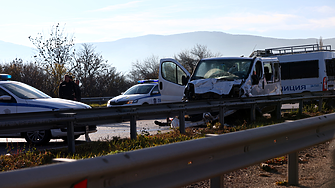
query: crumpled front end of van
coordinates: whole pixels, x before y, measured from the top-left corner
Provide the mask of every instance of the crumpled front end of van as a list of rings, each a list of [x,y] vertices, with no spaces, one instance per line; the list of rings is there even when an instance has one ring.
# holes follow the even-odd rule
[[[209,79],[201,79],[190,81],[187,86],[185,90],[185,98],[192,100],[211,99],[224,98],[235,97],[239,97],[240,93],[240,87],[242,83],[242,80],[234,80],[230,81],[223,79],[207,78]]]

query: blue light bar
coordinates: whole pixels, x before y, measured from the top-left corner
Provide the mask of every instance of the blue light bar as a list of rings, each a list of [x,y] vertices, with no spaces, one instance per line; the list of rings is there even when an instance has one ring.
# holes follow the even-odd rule
[[[150,79],[146,80],[139,80],[138,83],[140,84],[145,83],[156,82],[160,81],[157,79]]]
[[[6,80],[11,79],[11,75],[7,74],[0,74],[0,80]]]

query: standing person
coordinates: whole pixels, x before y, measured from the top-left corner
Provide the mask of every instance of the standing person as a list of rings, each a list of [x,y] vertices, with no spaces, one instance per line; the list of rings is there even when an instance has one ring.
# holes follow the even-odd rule
[[[80,102],[81,100],[81,91],[79,85],[79,80],[76,79],[74,82],[75,84],[74,83],[75,89],[75,100]]]
[[[67,74],[64,77],[64,81],[60,84],[59,89],[59,98],[67,99],[70,100],[74,100],[74,95],[75,91],[74,84],[71,80],[71,76]]]

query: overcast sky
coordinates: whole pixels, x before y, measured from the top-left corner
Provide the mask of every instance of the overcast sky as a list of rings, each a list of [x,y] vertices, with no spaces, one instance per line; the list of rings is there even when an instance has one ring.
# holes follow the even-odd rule
[[[17,44],[32,46],[28,36],[36,37],[38,33],[49,34],[51,27],[59,22],[67,33],[74,35],[76,43],[83,43],[109,41],[113,41],[123,38],[135,37],[149,34],[166,35],[198,31],[219,31],[234,34],[244,34],[287,39],[300,38],[335,38],[335,0],[279,0],[275,1],[245,0],[138,0],[131,1],[123,0],[96,0],[92,1],[74,0],[59,0],[55,1],[45,0],[0,0],[0,40]]]

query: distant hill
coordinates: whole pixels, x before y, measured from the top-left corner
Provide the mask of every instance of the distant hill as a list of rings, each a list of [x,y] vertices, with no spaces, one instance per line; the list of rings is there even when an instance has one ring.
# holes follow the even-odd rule
[[[314,44],[317,42],[317,38],[303,39],[280,39],[256,36],[248,35],[234,35],[221,32],[210,32],[205,31],[201,32],[196,32],[162,36],[164,35],[149,35],[131,38],[126,38],[111,42],[92,43],[96,46],[96,51],[101,53],[105,59],[108,59],[117,70],[124,71],[131,69],[131,63],[137,60],[141,61],[148,57],[155,55],[161,58],[168,57],[172,57],[180,52],[184,50],[189,50],[197,44],[206,45],[209,50],[215,53],[219,52],[225,56],[249,56],[254,50],[267,48],[308,44]],[[335,38],[330,39],[324,39],[324,44],[330,44],[335,50]]]
[[[31,59],[35,52],[34,53],[34,48],[29,47],[21,45],[19,45],[7,42],[0,41],[0,62],[10,62],[16,58],[20,58],[24,60],[25,61],[27,61]]]
[[[319,40],[315,38],[305,39],[281,39],[248,35],[236,35],[219,32],[200,31],[196,32],[168,35],[149,35],[131,38],[126,38],[109,42],[90,43],[96,47],[95,51],[99,53],[119,71],[126,73],[130,70],[133,62],[145,60],[144,59],[153,55],[160,57],[158,58],[172,57],[180,52],[184,50],[189,50],[197,44],[206,45],[208,49],[214,53],[219,52],[225,56],[249,56],[253,50],[276,47],[310,44],[315,44]],[[34,54],[32,48],[3,42],[0,41],[0,60],[4,58],[9,58],[22,57],[23,60],[29,52],[31,57]],[[332,45],[333,49],[335,49],[335,38],[323,39],[325,45]],[[77,48],[79,48],[80,44],[76,44]]]

